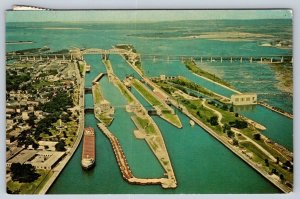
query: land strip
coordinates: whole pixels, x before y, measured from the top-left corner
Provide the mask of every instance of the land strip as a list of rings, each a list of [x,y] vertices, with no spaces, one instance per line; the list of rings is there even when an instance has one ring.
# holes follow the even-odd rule
[[[182,125],[180,120],[172,108],[167,105],[166,103],[153,93],[144,85],[139,80],[135,79],[131,79],[130,81],[131,83],[138,92],[154,107],[160,117],[178,128],[182,128]]]
[[[103,62],[106,67],[108,76],[110,81],[118,88],[129,103],[126,107],[127,111],[132,113],[138,122],[138,126],[143,127],[144,136],[147,143],[152,151],[159,161],[166,172],[167,178],[162,178],[165,180],[160,181],[163,188],[176,188],[177,184],[175,176],[167,150],[161,133],[158,127],[153,120],[148,114],[146,110],[135,97],[118,78],[113,72],[113,69],[111,65],[109,60],[104,60]],[[149,180],[146,181],[142,180],[142,181],[137,178],[133,178],[131,183],[137,183],[146,182],[149,184],[153,183]],[[118,166],[120,166],[120,170],[125,169],[121,166],[126,162],[122,160],[123,163]],[[120,157],[119,155],[116,155],[116,159]],[[157,183],[159,181],[153,180]]]
[[[146,84],[152,87],[152,89],[158,90],[162,95],[166,96],[171,104],[176,107],[180,110],[192,120],[200,126],[223,144],[247,163],[271,182],[284,192],[288,193],[292,191],[292,184],[291,186],[293,180],[290,171],[285,170],[280,167],[284,164],[281,162],[274,162],[274,158],[271,158],[270,164],[265,158],[266,165],[263,165],[262,162],[266,156],[264,153],[261,153],[261,150],[257,149],[256,145],[253,146],[252,142],[248,142],[250,138],[248,138],[243,135],[244,141],[240,141],[240,146],[233,140],[229,141],[231,140],[226,137],[221,135],[216,131],[222,131],[222,129],[218,124],[216,127],[212,128],[197,118],[195,113],[191,114],[192,109],[187,109],[185,105],[176,100],[170,95],[166,93],[156,86],[149,78],[145,77],[137,67],[129,63],[136,72],[142,77]],[[272,147],[268,147],[269,151],[279,156],[282,154],[272,148],[276,147],[273,143]],[[284,184],[285,180],[281,174],[279,179],[277,168],[281,173],[286,174],[289,181]],[[251,156],[253,155],[247,151],[252,149],[256,157]],[[271,172],[270,169],[269,164],[275,167],[276,169],[273,168]],[[266,146],[264,142],[259,142],[260,145]],[[243,150],[239,147],[247,147]],[[169,89],[168,91],[170,92],[175,90]],[[250,132],[245,131],[243,132],[247,134]],[[291,153],[288,157],[292,157]],[[208,113],[213,116],[213,113]],[[283,156],[282,160],[286,159]],[[261,137],[265,140],[264,136]],[[290,161],[289,159],[285,164]],[[285,148],[284,151],[288,151]],[[258,161],[254,161],[253,158]],[[235,132],[239,135],[240,133]]]

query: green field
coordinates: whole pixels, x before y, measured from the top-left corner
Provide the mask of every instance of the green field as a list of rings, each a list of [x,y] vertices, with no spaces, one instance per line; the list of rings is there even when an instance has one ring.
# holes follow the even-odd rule
[[[153,94],[151,90],[146,88],[139,80],[135,79],[132,81],[133,85],[144,98],[153,106],[155,106],[161,110],[162,114],[161,113],[161,118],[162,118],[179,128],[183,127],[179,118],[176,114],[172,114],[172,110],[170,107],[166,107],[169,106],[159,101]]]
[[[213,74],[210,73],[203,70],[199,67],[196,64],[193,60],[185,60],[184,63],[187,68],[194,73],[207,78],[214,81],[226,86],[233,88],[232,87],[230,84],[223,80]]]
[[[43,170],[37,170],[37,173],[40,174],[39,178],[33,182],[29,183],[21,183],[17,181],[15,181],[9,180],[11,181],[7,182],[7,188],[14,193],[23,194],[35,194],[40,192],[38,191],[40,191],[51,176],[53,174],[51,171]]]

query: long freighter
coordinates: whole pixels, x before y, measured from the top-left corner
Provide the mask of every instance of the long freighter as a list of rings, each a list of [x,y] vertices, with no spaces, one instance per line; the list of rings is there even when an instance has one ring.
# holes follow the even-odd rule
[[[95,164],[95,138],[94,129],[90,127],[86,127],[84,130],[83,144],[82,155],[82,160],[81,162],[83,169],[88,169],[92,168]]]

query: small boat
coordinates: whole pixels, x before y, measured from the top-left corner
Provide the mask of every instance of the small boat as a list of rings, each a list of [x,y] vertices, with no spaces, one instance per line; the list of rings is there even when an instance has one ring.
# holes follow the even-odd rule
[[[95,164],[95,138],[94,129],[90,127],[88,127],[84,129],[83,145],[82,154],[82,158],[81,162],[82,168],[87,170],[88,169],[92,168]]]
[[[189,122],[191,126],[194,126],[195,124],[196,123],[192,120],[189,121]]]

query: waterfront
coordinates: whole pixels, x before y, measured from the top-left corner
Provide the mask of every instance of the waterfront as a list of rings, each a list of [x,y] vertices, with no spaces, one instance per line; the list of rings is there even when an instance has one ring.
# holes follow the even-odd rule
[[[93,126],[97,138],[96,147],[97,160],[95,169],[87,172],[81,170],[80,163],[81,145],[77,150],[74,156],[50,189],[48,193],[265,193],[280,192],[276,188],[202,129],[198,126],[190,127],[188,118],[180,113],[178,113],[184,127],[181,131],[159,118],[154,116],[153,118],[161,130],[171,158],[179,185],[176,190],[164,190],[159,186],[148,186],[128,185],[122,178],[109,142],[96,126],[97,122],[92,114],[85,114],[85,126]],[[110,128],[119,139],[129,164],[134,174],[140,177],[163,177],[163,171],[159,163],[144,141],[135,139],[133,132],[134,125],[123,108],[117,108],[115,115],[115,119]],[[198,41],[195,45],[188,41],[180,40],[171,44],[166,44],[171,39],[153,39],[137,37],[133,40],[125,36],[124,41],[118,38],[122,32],[128,30],[124,28],[120,30],[108,30],[102,37],[110,32],[115,34],[96,45],[94,41],[100,41],[100,38],[92,37],[79,42],[73,34],[71,41],[59,43],[61,37],[52,36],[48,33],[45,37],[57,39],[53,42],[37,41],[39,46],[49,44],[55,49],[62,47],[68,47],[76,43],[80,46],[107,48],[114,44],[127,42],[135,44],[140,53],[149,53],[159,51],[159,53],[179,53],[178,47],[182,45],[191,46],[196,48],[183,48],[186,54],[195,54],[197,48],[208,41]],[[268,130],[264,133],[274,140],[292,150],[292,120],[284,118],[278,114],[258,106],[252,111],[242,111],[246,116],[267,126]],[[162,74],[171,75],[183,75],[189,79],[225,96],[230,96],[233,92],[196,76],[189,72],[179,60],[174,62],[146,60],[142,64],[147,76],[158,76]],[[108,83],[107,77],[103,77],[100,82],[105,96],[114,106],[125,105],[124,99],[118,90],[113,85]],[[91,71],[86,77],[86,85],[90,86],[93,79],[101,72],[106,72],[105,68],[101,61],[100,55],[89,55],[84,57],[91,66]],[[139,77],[120,56],[113,54],[110,58],[117,76],[122,80],[128,73]],[[250,84],[245,87],[240,87],[236,84],[236,88],[245,91],[251,91],[257,84]],[[93,106],[92,95],[86,94],[86,107]],[[148,108],[149,104],[133,89],[134,95]],[[62,34],[61,36],[71,35],[72,30],[56,31],[52,30],[51,32]],[[242,43],[228,42],[232,45],[229,49],[233,50]],[[288,53],[284,50],[272,49],[270,53]],[[266,114],[274,118],[266,123],[263,122]],[[209,41],[210,45],[214,46],[225,42],[215,41]],[[204,53],[216,53],[215,49],[209,48]],[[92,31],[85,28],[84,34],[90,35]],[[67,184],[71,179],[76,179],[77,183]],[[253,68],[261,66],[257,63]],[[269,70],[266,66],[261,70]],[[43,29],[36,31],[40,34]],[[227,62],[226,67],[232,66]],[[9,46],[9,49],[18,48]],[[150,47],[148,43],[154,42]],[[262,71],[261,78],[265,75]],[[225,80],[229,75],[224,75]],[[286,105],[278,104],[283,107]],[[35,42],[32,46],[37,45]]]
[[[203,129],[197,126],[193,127],[189,126],[189,119],[185,116],[178,112],[181,121],[183,122],[184,128],[180,130],[159,118],[154,117],[162,132],[172,160],[175,161],[174,169],[179,180],[180,186],[174,190],[164,190],[157,186],[153,186],[146,188],[136,185],[128,185],[122,179],[118,167],[111,171],[99,169],[98,164],[101,167],[107,164],[107,159],[101,158],[101,154],[109,152],[115,165],[116,164],[113,153],[109,143],[102,141],[97,143],[97,157],[95,170],[102,170],[101,174],[92,174],[104,179],[99,180],[105,182],[112,174],[109,172],[116,172],[118,177],[114,179],[113,184],[118,184],[122,181],[119,192],[114,191],[114,193],[168,193],[172,192],[181,193],[222,193],[226,190],[231,190],[228,192],[242,193],[246,186],[248,191],[253,193],[262,192],[278,192],[279,190],[272,185],[250,167],[212,137],[206,133]],[[144,142],[136,139],[133,134],[133,125],[129,118],[127,113],[122,109],[118,109],[115,116],[120,122],[114,121],[112,127],[124,149],[126,157],[134,172],[141,175],[147,174],[149,175],[144,177],[159,177],[163,174],[162,169],[153,155]],[[124,104],[124,100],[117,88],[108,83],[107,76],[100,81],[105,96],[114,105]],[[51,193],[69,192],[69,190],[61,188],[61,184],[65,182],[75,170],[82,168],[76,166],[76,154],[66,169],[49,191]],[[86,81],[93,78],[98,74],[93,71],[102,71],[103,66],[99,56],[93,55],[88,58],[91,67],[91,71],[87,76]],[[90,125],[96,129],[97,140],[107,140],[96,126],[96,122],[92,114],[86,114],[86,125]],[[101,189],[97,186],[85,188],[90,192],[85,192],[81,187],[80,191],[84,193],[110,193],[108,187],[110,183],[103,183]],[[133,91],[143,105],[149,108],[149,105],[138,93]],[[92,97],[89,93],[86,99],[86,107],[93,105]],[[221,189],[219,185],[225,178],[229,184]],[[232,183],[237,185],[235,181],[239,181],[239,186],[232,186]],[[93,183],[94,177],[91,177],[89,183]],[[86,177],[89,173],[81,173]],[[115,60],[123,61],[121,57]],[[83,186],[80,182],[77,186]],[[148,163],[143,165],[144,160]],[[193,169],[186,168],[187,165]],[[76,152],[80,154],[80,149]],[[93,173],[100,171],[91,171]],[[99,146],[101,142],[102,146]]]

